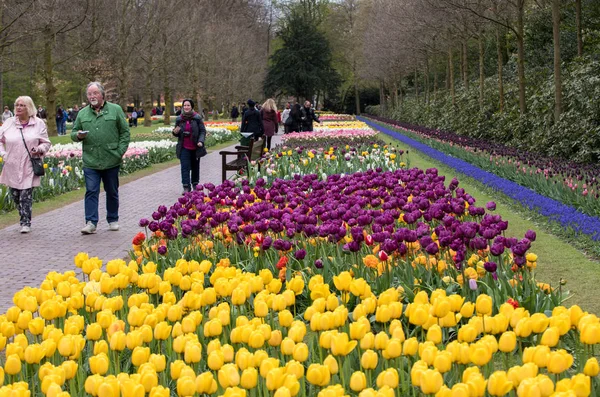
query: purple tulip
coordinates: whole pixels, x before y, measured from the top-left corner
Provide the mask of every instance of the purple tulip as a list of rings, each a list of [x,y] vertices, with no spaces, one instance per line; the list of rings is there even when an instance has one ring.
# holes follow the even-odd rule
[[[478,287],[477,282],[475,279],[469,279],[469,288],[474,291],[477,290]]]
[[[525,234],[525,238],[526,238],[532,242],[536,240],[536,232],[532,230],[528,230]]]
[[[139,226],[142,227],[147,227],[149,225],[150,221],[148,219],[144,218],[142,218],[139,222]]]
[[[297,260],[303,260],[306,256],[306,251],[304,249],[300,249],[300,250],[295,251],[294,256]]]
[[[486,203],[486,208],[490,211],[495,211],[496,209],[496,203],[493,201],[489,201],[491,202]]]
[[[494,262],[485,262],[484,265],[485,270],[490,273],[492,273],[496,272],[497,268],[497,264]]]
[[[318,259],[316,260],[315,260],[314,264],[316,268],[321,269],[323,268],[323,264],[322,260]]]
[[[165,255],[167,252],[167,247],[163,245],[162,245],[160,246],[159,246],[157,250],[158,254],[163,255]]]

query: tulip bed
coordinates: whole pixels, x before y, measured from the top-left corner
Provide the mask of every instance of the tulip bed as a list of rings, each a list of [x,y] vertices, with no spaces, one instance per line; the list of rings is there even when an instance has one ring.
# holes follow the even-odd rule
[[[600,216],[599,187],[600,168],[595,164],[579,164],[559,158],[548,158],[532,153],[483,140],[460,136],[454,133],[400,123],[387,119],[375,118],[389,126],[402,128],[413,138],[443,152],[462,159],[483,169],[532,189],[539,193],[574,207],[582,212],[596,217]]]
[[[26,288],[15,294],[13,307],[0,317],[0,348],[3,352],[0,395],[97,396],[168,396],[172,395],[281,396],[581,396],[598,395],[598,363],[593,352],[600,339],[600,319],[576,306],[561,307],[566,294],[561,288],[536,281],[537,256],[529,250],[536,233],[530,231],[521,239],[508,236],[508,224],[494,212],[494,202],[480,208],[455,178],[447,184],[436,170],[405,169],[397,160],[382,167],[347,173],[343,161],[339,173],[319,177],[318,173],[291,173],[289,178],[227,181],[221,185],[204,184],[169,207],[160,206],[150,219],[139,220],[143,230],[134,237],[131,261],[113,260],[106,263],[81,252],[73,260],[84,276],[80,281],[73,272],[50,273],[39,288]],[[316,147],[274,150],[263,162],[298,163],[298,157],[317,152],[310,162],[325,167],[334,155],[343,158],[342,150],[369,158],[383,150],[402,157],[401,150],[361,142],[361,147],[331,148],[322,152]]]

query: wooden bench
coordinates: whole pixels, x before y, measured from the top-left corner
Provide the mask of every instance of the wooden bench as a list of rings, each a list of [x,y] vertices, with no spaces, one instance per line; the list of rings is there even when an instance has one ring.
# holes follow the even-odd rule
[[[263,137],[256,141],[251,139],[248,146],[235,146],[236,151],[220,151],[219,153],[222,158],[222,179],[223,183],[227,179],[226,175],[227,171],[234,171],[239,172],[239,171],[247,168],[248,161],[258,160],[261,156],[267,141]],[[228,155],[231,160],[232,155],[236,157],[232,160],[228,161]]]

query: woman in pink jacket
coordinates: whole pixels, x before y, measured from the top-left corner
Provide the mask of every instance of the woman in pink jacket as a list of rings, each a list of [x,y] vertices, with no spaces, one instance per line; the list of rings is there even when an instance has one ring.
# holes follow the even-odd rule
[[[15,100],[15,116],[8,119],[0,128],[0,156],[2,156],[4,165],[0,177],[0,182],[10,188],[10,194],[18,209],[20,216],[21,233],[29,233],[31,228],[32,206],[32,188],[40,185],[40,177],[33,174],[33,169],[29,155],[33,157],[41,157],[49,150],[51,143],[48,137],[46,123],[36,116],[36,108],[31,98],[27,96],[21,96]]]

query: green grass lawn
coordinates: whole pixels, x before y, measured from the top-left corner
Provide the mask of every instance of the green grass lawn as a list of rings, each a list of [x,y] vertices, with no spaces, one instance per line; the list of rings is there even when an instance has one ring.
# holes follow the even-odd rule
[[[455,176],[459,179],[459,186],[463,188],[476,199],[479,206],[483,206],[487,201],[495,201],[497,205],[496,213],[500,214],[509,224],[507,235],[519,238],[523,237],[526,231],[530,229],[537,232],[537,240],[533,242],[531,252],[538,254],[538,266],[536,270],[537,281],[550,283],[553,287],[558,286],[561,279],[566,280],[567,284],[563,288],[569,291],[572,295],[564,304],[568,306],[575,304],[580,305],[583,309],[600,315],[600,301],[596,297],[595,287],[600,283],[600,262],[589,258],[582,252],[561,238],[549,233],[547,225],[535,222],[528,211],[514,203],[506,196],[500,193],[495,193],[478,182],[457,172],[441,163],[422,154],[415,149],[384,134],[379,134],[381,139],[402,149],[409,149],[409,166],[422,169],[437,168],[440,175],[446,176],[446,183]]]

